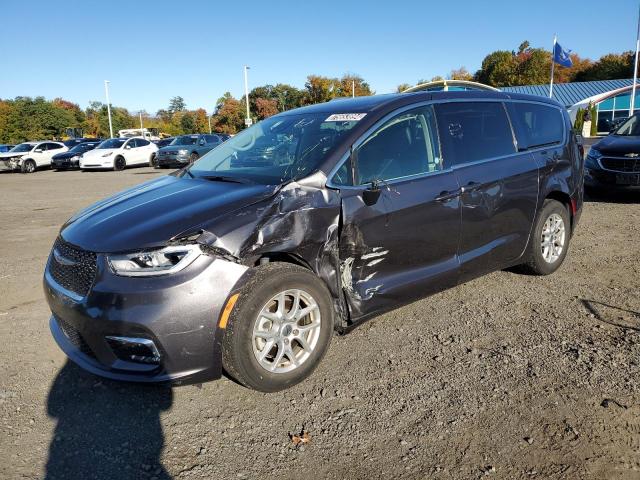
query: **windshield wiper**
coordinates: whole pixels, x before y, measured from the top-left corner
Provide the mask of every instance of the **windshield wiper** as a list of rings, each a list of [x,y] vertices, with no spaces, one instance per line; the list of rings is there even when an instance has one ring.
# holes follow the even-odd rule
[[[233,177],[229,176],[215,175],[205,175],[201,176],[198,176],[198,178],[202,178],[207,180],[214,181],[234,183],[245,184],[253,184],[254,182],[244,178]]]

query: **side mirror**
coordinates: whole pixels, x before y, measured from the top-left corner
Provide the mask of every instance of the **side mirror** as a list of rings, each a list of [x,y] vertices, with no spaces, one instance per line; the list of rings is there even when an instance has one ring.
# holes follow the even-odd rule
[[[381,194],[381,191],[379,181],[374,180],[368,188],[362,192],[363,201],[367,206],[371,206],[376,204]]]
[[[36,153],[42,153],[43,151],[43,149],[39,148],[38,148],[33,151]]]
[[[204,146],[206,142],[205,141],[201,139],[199,142],[200,147],[201,146]]]
[[[127,145],[123,148],[128,149],[130,149],[133,148],[129,145]]]

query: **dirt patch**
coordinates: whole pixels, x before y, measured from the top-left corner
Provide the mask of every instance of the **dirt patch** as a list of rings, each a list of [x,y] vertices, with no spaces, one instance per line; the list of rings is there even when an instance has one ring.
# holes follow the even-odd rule
[[[565,264],[556,274],[544,278],[498,272],[376,318],[346,336],[335,338],[323,363],[312,377],[289,391],[267,395],[250,391],[228,380],[174,389],[114,383],[85,373],[66,361],[48,333],[48,310],[40,287],[43,267],[60,225],[79,209],[111,193],[163,173],[143,168],[117,172],[42,172],[0,176],[0,231],[4,232],[0,262],[0,423],[0,477],[5,478],[346,478],[506,478],[510,479],[607,478],[635,479],[640,477],[640,394],[638,388],[640,356],[640,208],[640,193],[611,196],[588,202]]]

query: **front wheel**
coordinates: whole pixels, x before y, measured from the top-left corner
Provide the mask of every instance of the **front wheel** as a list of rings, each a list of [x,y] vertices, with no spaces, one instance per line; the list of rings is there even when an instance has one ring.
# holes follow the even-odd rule
[[[116,171],[120,171],[125,169],[126,165],[126,160],[121,156],[117,156],[114,161],[114,165],[113,169]]]
[[[223,364],[227,373],[249,388],[265,392],[275,392],[295,385],[310,375],[322,359],[329,345],[333,330],[333,308],[329,291],[322,281],[311,271],[295,265],[278,263],[256,267],[251,279],[242,287],[229,319],[223,341]]]
[[[193,151],[190,155],[189,159],[189,163],[192,164],[197,160],[199,159],[199,157],[198,153],[194,152]]]
[[[36,168],[35,160],[27,159],[22,165],[21,169],[22,173],[31,173],[35,172]]]
[[[566,256],[569,244],[571,226],[569,213],[565,205],[555,200],[547,199],[544,204],[537,218],[527,250],[527,260],[524,266],[531,273],[538,275],[548,275],[556,271],[562,264]]]

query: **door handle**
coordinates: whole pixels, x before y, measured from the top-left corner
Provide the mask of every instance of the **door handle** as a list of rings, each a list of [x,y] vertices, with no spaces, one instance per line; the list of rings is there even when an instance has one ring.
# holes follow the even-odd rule
[[[443,202],[459,197],[462,192],[462,188],[454,191],[442,191],[436,198],[435,196],[435,201],[442,202]]]
[[[469,192],[474,191],[480,188],[482,185],[481,183],[470,181],[466,186],[462,187],[461,188],[461,193]]]

